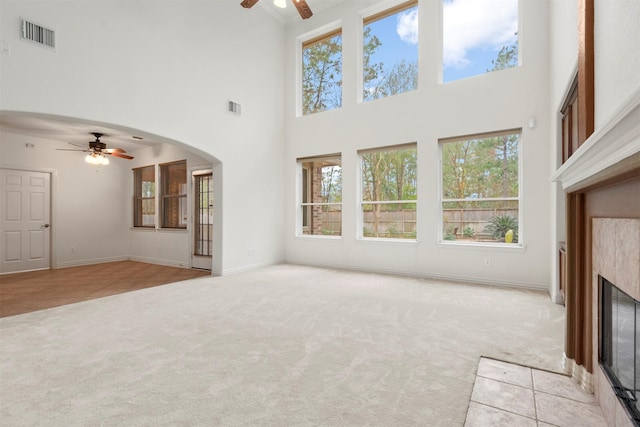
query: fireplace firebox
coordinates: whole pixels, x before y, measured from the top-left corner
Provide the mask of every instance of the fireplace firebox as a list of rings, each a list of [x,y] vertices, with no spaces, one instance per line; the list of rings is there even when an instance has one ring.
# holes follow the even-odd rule
[[[637,425],[640,425],[640,303],[627,294],[603,277],[600,277],[601,303],[601,333],[599,361],[616,395]]]

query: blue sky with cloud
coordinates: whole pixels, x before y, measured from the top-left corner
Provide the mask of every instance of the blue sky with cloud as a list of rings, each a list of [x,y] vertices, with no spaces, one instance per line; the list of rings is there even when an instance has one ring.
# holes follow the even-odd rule
[[[443,81],[447,82],[484,73],[493,67],[491,61],[496,58],[500,49],[517,41],[518,23],[518,0],[443,0]],[[373,34],[377,35],[382,44],[372,58],[373,62],[382,62],[387,70],[402,59],[412,62],[418,60],[418,11],[416,7],[369,24]]]

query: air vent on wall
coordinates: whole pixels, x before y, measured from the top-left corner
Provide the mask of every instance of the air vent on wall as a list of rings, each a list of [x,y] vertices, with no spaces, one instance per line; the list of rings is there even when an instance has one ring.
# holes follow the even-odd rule
[[[51,30],[34,23],[22,19],[22,33],[21,35],[22,39],[30,40],[39,44],[44,47],[55,49],[55,32]]]

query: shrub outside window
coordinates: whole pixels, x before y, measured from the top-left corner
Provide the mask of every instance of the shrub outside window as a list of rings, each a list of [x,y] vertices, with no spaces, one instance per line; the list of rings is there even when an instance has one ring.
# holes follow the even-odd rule
[[[519,62],[518,47],[518,0],[442,0],[443,51],[442,78],[444,83],[518,66]]]
[[[406,145],[359,151],[362,163],[361,176],[361,193],[362,237],[369,238],[416,239],[417,178],[416,173],[417,150],[415,143]]]
[[[519,164],[520,129],[501,132],[441,140],[442,192],[442,240],[469,243],[481,242],[515,244],[519,244],[519,205],[520,201]]]
[[[341,158],[339,154],[325,156],[297,159],[301,169],[301,192],[300,196],[301,224],[300,235],[342,236],[342,175]]]
[[[161,228],[187,228],[187,164],[185,160],[160,165],[161,189],[161,211],[162,215]]]
[[[328,110],[340,108],[342,104],[342,37],[341,28],[311,39],[302,43],[302,114],[306,115]]]
[[[133,227],[155,227],[155,167],[154,165],[133,169],[134,179],[134,210]]]
[[[374,14],[363,19],[363,100],[368,101],[398,94],[417,89],[418,81],[418,0],[412,0],[378,13]]]

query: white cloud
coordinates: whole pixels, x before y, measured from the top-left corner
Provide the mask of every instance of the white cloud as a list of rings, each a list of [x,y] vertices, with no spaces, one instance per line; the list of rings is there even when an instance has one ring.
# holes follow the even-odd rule
[[[418,13],[417,9],[410,11],[401,13],[398,17],[397,25],[396,30],[401,40],[411,45],[418,45]]]
[[[444,35],[443,57],[444,65],[460,68],[465,66],[468,62],[467,53],[471,50],[479,48],[498,51],[504,45],[511,44],[515,40],[514,35],[518,30],[518,0],[453,0],[444,2],[443,37]]]

